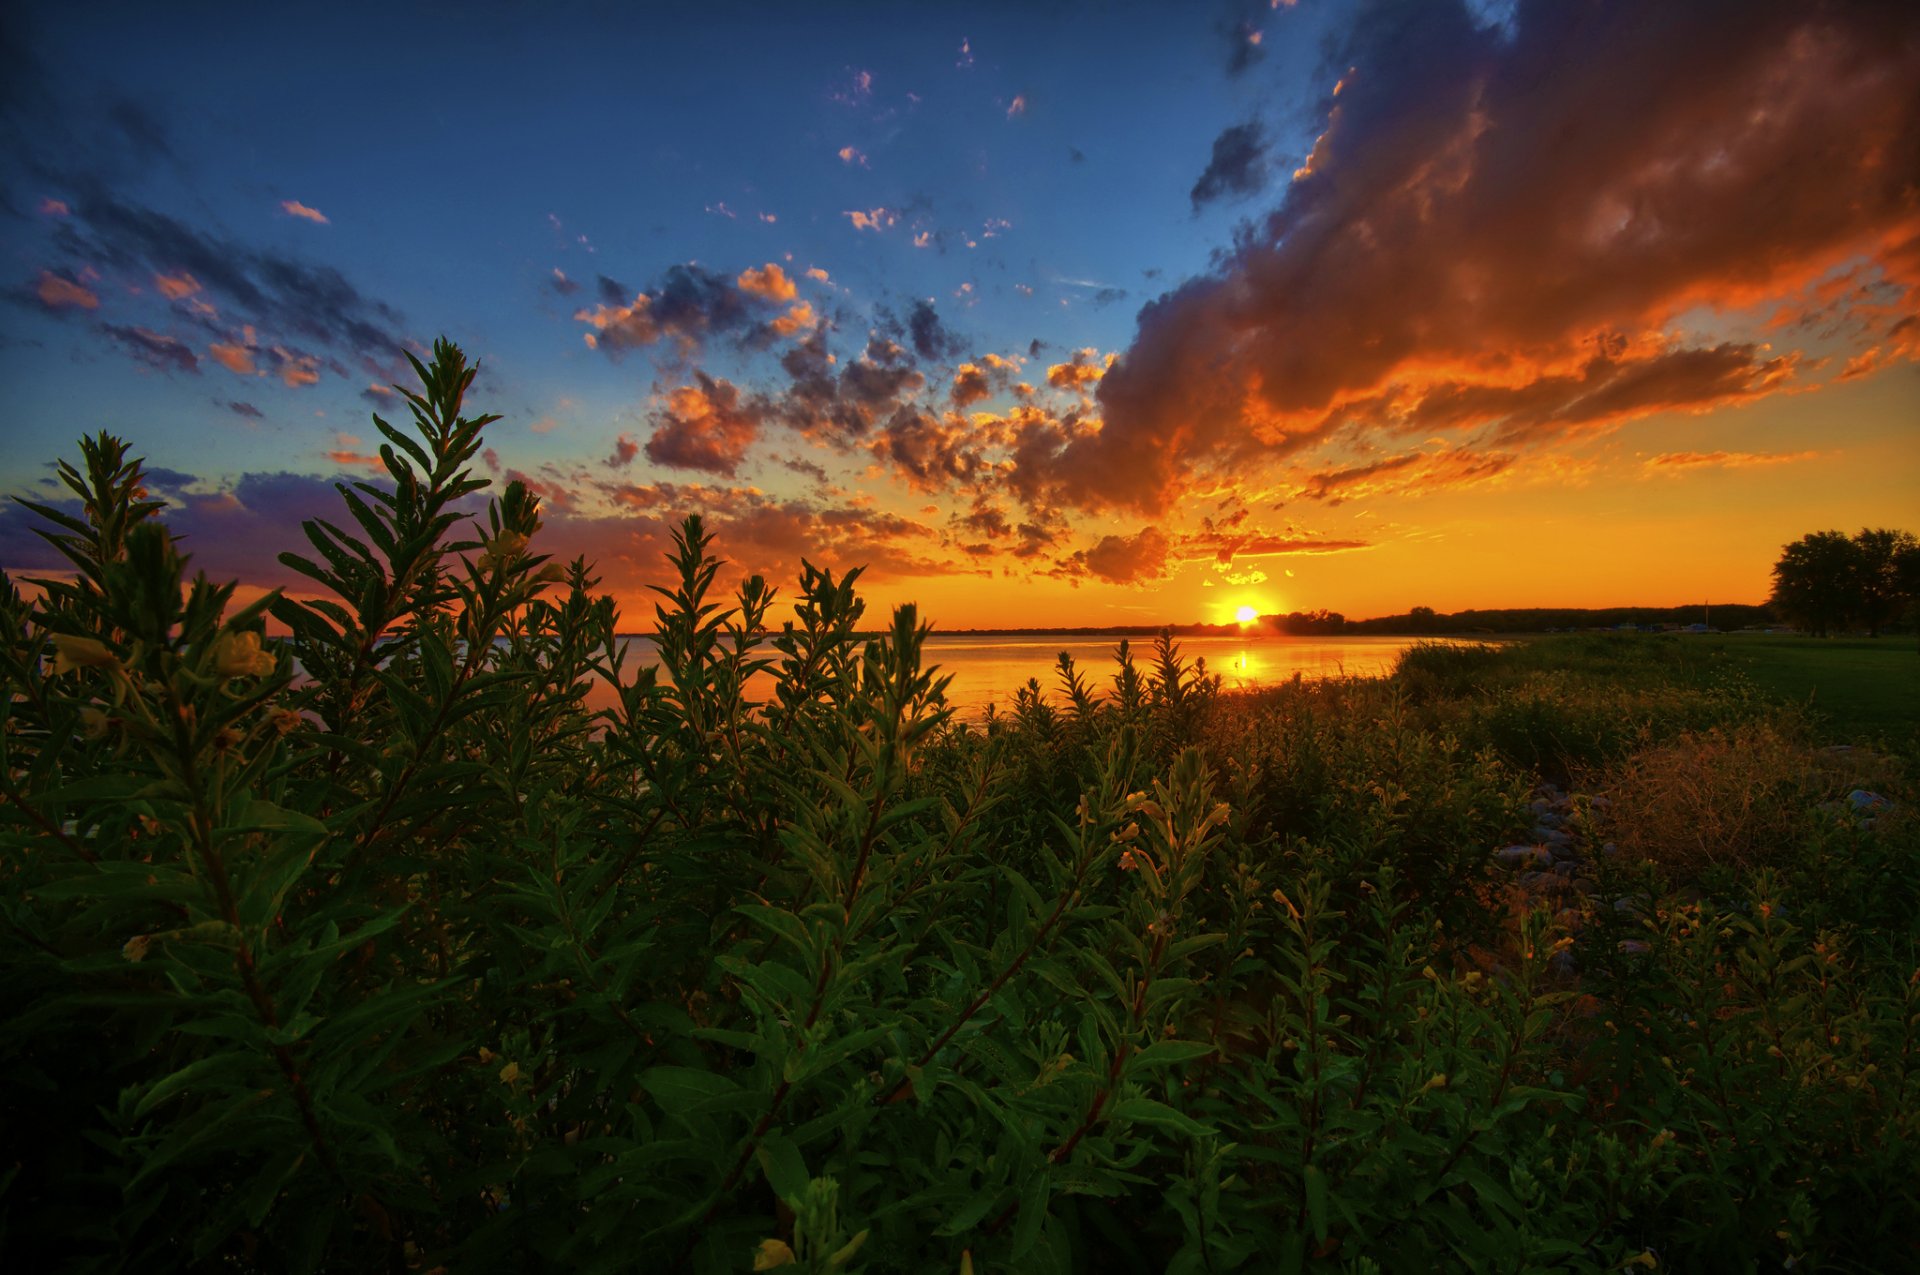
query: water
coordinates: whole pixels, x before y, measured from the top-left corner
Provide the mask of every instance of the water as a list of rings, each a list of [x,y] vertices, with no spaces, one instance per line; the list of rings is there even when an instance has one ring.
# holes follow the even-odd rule
[[[1052,703],[1063,702],[1054,670],[1059,653],[1066,650],[1097,693],[1110,694],[1117,666],[1112,657],[1120,639],[1051,635],[989,637],[935,634],[928,638],[922,659],[953,678],[946,694],[962,718],[978,718],[991,703],[1000,711],[1010,709],[1016,690],[1036,678]],[[1343,676],[1379,676],[1390,672],[1403,649],[1422,639],[1409,637],[1300,637],[1263,635],[1178,637],[1179,655],[1189,663],[1204,657],[1208,673],[1221,675],[1225,689],[1250,689],[1288,681],[1297,673],[1307,679]],[[656,662],[652,640],[628,637],[629,678],[636,667]],[[1135,664],[1144,679],[1151,671],[1152,639],[1130,638]],[[761,699],[769,695],[771,678],[765,675],[749,683],[748,696]],[[594,707],[605,706],[597,694],[591,701]]]

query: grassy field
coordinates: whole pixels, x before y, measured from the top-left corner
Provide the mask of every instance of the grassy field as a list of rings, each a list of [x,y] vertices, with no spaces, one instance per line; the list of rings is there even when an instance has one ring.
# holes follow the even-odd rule
[[[1508,667],[1566,671],[1584,680],[1607,681],[1617,686],[1686,685],[1705,688],[1743,679],[1768,702],[1809,711],[1824,734],[1836,742],[1872,738],[1899,745],[1920,739],[1920,657],[1910,637],[1819,639],[1785,634],[1644,635],[1603,633],[1529,638],[1513,654]]]
[[[1904,738],[1920,733],[1920,657],[1910,637],[1824,639],[1779,635],[1728,635],[1721,637],[1688,639],[1714,655],[1737,663],[1764,693],[1787,702],[1808,706],[1841,735],[1857,734]]]

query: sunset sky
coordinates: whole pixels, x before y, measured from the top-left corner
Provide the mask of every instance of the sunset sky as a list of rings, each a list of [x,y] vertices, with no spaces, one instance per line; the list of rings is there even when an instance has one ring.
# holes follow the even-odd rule
[[[484,365],[469,406],[495,413],[483,470],[528,481],[547,502],[539,550],[591,557],[637,627],[671,527],[686,511],[707,514],[732,564],[790,585],[801,556],[837,569],[865,564],[871,605],[916,600],[941,627],[1227,621],[1238,607],[1343,611],[1763,601],[1779,546],[1811,530],[1920,522],[1920,6],[1884,2],[1196,3],[1185,4],[165,6],[8,4],[0,45],[0,492],[49,498],[51,463],[103,427],[134,442],[200,568],[262,587],[296,582],[273,558],[339,505],[334,482],[371,476],[372,412],[402,423],[405,358],[445,334]],[[27,575],[53,565],[15,506],[0,514],[0,566]]]

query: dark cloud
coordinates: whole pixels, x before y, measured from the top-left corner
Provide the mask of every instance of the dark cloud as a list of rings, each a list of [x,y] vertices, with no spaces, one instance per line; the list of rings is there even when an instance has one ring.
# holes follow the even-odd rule
[[[601,301],[607,304],[620,304],[633,294],[620,282],[604,274],[598,274],[596,280],[596,290]]]
[[[1263,37],[1259,23],[1270,11],[1271,6],[1268,0],[1229,0],[1224,13],[1216,20],[1214,28],[1225,47],[1225,70],[1230,77],[1241,75],[1261,60],[1265,54]]]
[[[1206,203],[1231,196],[1246,196],[1256,193],[1266,182],[1268,145],[1264,130],[1257,120],[1227,127],[1215,140],[1208,165],[1189,193],[1196,214]]]
[[[640,445],[627,434],[623,433],[616,440],[613,452],[604,460],[607,467],[615,469],[625,468],[639,454]]]
[[[644,449],[648,459],[656,464],[733,476],[759,435],[765,407],[743,396],[735,384],[695,371],[693,383],[676,389],[669,397],[667,410],[657,418],[658,422]]]
[[[99,331],[137,361],[155,369],[167,372],[199,373],[199,358],[190,347],[175,338],[143,328],[103,323],[97,326]]]
[[[892,415],[871,448],[874,454],[897,470],[915,490],[934,491],[971,480],[984,469],[985,461],[964,421],[953,415],[942,417],[926,411],[903,406]]]
[[[1076,552],[1071,559],[1073,565],[1098,578],[1111,583],[1132,584],[1162,578],[1167,574],[1171,541],[1157,526],[1149,526],[1130,536],[1106,535],[1088,549]]]
[[[914,364],[908,349],[881,335],[873,336],[860,356],[840,366],[829,347],[831,329],[823,326],[785,352],[780,361],[791,383],[770,410],[792,428],[844,444],[862,438],[923,386],[927,378]]]
[[[157,115],[144,105],[124,96],[114,100],[106,111],[106,118],[135,152],[148,158],[174,158],[174,151],[165,125]]]
[[[915,302],[907,320],[907,329],[913,349],[920,358],[926,360],[938,360],[958,355],[964,347],[962,342],[944,326],[932,302],[923,299]]]
[[[557,295],[564,297],[569,297],[577,293],[581,286],[579,282],[567,276],[562,270],[555,268],[544,285]]]
[[[233,413],[244,418],[257,420],[265,418],[260,409],[248,402],[235,400],[227,400],[219,404]]]
[[[671,341],[674,356],[687,359],[713,336],[732,336],[743,344],[765,344],[773,333],[766,320],[775,303],[763,294],[739,287],[734,279],[693,262],[670,267],[654,287],[625,300],[625,293],[612,293],[620,285],[603,275],[599,280],[600,305],[575,312],[575,320],[591,325],[587,343],[615,357],[634,349]]]
[[[71,216],[60,220],[53,233],[56,247],[71,260],[138,276],[189,274],[219,302],[223,316],[244,318],[283,339],[296,334],[360,357],[367,365],[386,365],[405,343],[398,331],[402,317],[389,305],[364,295],[334,267],[304,262],[276,252],[261,250],[194,228],[169,215],[128,201],[91,184],[74,196]]]

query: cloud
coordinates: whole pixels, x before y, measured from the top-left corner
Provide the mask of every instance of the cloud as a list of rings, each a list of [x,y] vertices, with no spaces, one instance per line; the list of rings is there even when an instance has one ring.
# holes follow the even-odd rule
[[[201,290],[201,285],[191,274],[183,273],[176,276],[157,274],[153,277],[155,286],[162,295],[171,300],[180,300],[191,296]]]
[[[98,309],[99,299],[97,294],[76,281],[51,271],[42,270],[33,293],[43,306],[50,310],[74,308],[89,310]]]
[[[49,197],[42,199],[37,209],[43,216],[64,217],[70,214],[70,207],[63,201]]]
[[[1006,119],[1012,120],[1024,114],[1028,108],[1028,101],[1024,95],[1016,95],[1009,104],[1006,110]]]
[[[1101,362],[1098,350],[1091,346],[1074,352],[1067,362],[1050,365],[1047,371],[1047,382],[1051,387],[1084,392],[1098,383],[1115,361],[1115,356],[1109,356]]]
[[[563,296],[570,296],[578,292],[581,286],[577,281],[570,279],[560,268],[553,268],[548,285],[556,294]]]
[[[1266,176],[1267,141],[1261,126],[1256,120],[1228,127],[1215,139],[1208,165],[1189,193],[1192,206],[1197,213],[1206,203],[1231,196],[1244,196],[1256,193],[1264,184]]]
[[[397,332],[402,317],[391,307],[362,293],[334,267],[311,264],[277,252],[264,251],[193,228],[172,217],[88,185],[74,199],[74,214],[53,228],[53,242],[71,261],[95,263],[101,270],[145,277],[190,278],[200,286],[195,294],[218,297],[222,314],[235,311],[264,331],[277,334],[283,343],[302,338],[357,355],[370,369],[389,365],[406,342]]]
[[[841,148],[837,153],[839,159],[845,164],[850,166],[869,167],[868,157],[862,152],[850,145]]]
[[[1661,453],[1644,460],[1644,468],[1651,474],[1672,474],[1701,469],[1731,469],[1774,466],[1799,463],[1821,458],[1822,452],[1811,450],[1783,453],[1757,453],[1720,450],[1711,452],[1677,452]]]
[[[883,207],[877,207],[869,211],[855,210],[844,211],[841,215],[848,218],[856,230],[872,230],[877,232],[895,224],[898,219],[894,213]]]
[[[831,280],[828,271],[818,267],[809,267],[804,273],[804,277],[826,285],[831,285]]]
[[[99,329],[137,361],[160,371],[198,374],[200,360],[190,347],[173,337],[154,332],[143,327],[128,327],[102,323]]]
[[[616,440],[613,451],[604,462],[608,467],[614,469],[623,469],[639,454],[640,446],[630,435],[623,433]]]
[[[1256,23],[1270,8],[1279,7],[1261,0],[1232,0],[1226,13],[1215,23],[1215,31],[1225,45],[1225,69],[1230,78],[1244,73],[1264,57],[1264,34]]]
[[[208,353],[213,360],[237,375],[252,376],[257,370],[251,350],[243,344],[215,342],[209,346]]]
[[[1105,535],[1089,549],[1078,551],[1072,557],[1072,563],[1095,577],[1115,584],[1137,584],[1161,578],[1167,574],[1170,540],[1157,526],[1148,526],[1131,536]]]
[[[677,387],[669,396],[667,409],[644,447],[648,459],[659,465],[733,476],[760,432],[761,408],[743,398],[736,385],[696,371],[694,384]]]
[[[294,200],[288,200],[281,203],[280,208],[286,215],[323,225],[330,224],[330,219],[318,210]]]
[[[1491,448],[1536,445],[1677,405],[1693,410],[1783,389],[1802,371],[1798,357],[1741,340],[1690,344],[1677,319],[1702,305],[1732,316],[1793,295],[1843,263],[1865,258],[1912,312],[1920,294],[1919,216],[1908,162],[1920,149],[1920,12],[1907,7],[1757,3],[1733,9],[1630,0],[1604,7],[1523,4],[1510,25],[1484,28],[1463,3],[1388,3],[1363,11],[1331,59],[1350,70],[1305,165],[1269,213],[1247,225],[1216,267],[1142,308],[1132,344],[1098,388],[1101,427],[1035,460],[1031,483],[1080,508],[1163,511],[1203,472],[1449,412],[1458,430],[1482,429]]]
[[[923,360],[939,360],[957,355],[964,347],[958,338],[946,328],[939,316],[933,302],[923,299],[916,301],[908,316],[906,328],[914,352]]]
[[[252,404],[248,402],[236,400],[226,400],[220,404],[236,415],[251,420],[264,419],[264,413]]]
[[[672,266],[652,292],[639,292],[629,304],[602,304],[575,312],[574,319],[587,324],[594,330],[584,334],[588,346],[614,355],[636,348],[653,345],[665,338],[674,338],[687,354],[709,335],[744,332],[758,321],[761,295],[744,289],[726,277],[695,263]],[[741,277],[767,278],[763,272],[751,271]]]
[[[797,295],[797,288],[793,281],[777,263],[767,263],[764,267],[756,269],[750,268],[744,271],[737,277],[736,284],[741,290],[776,302],[792,301]]]

